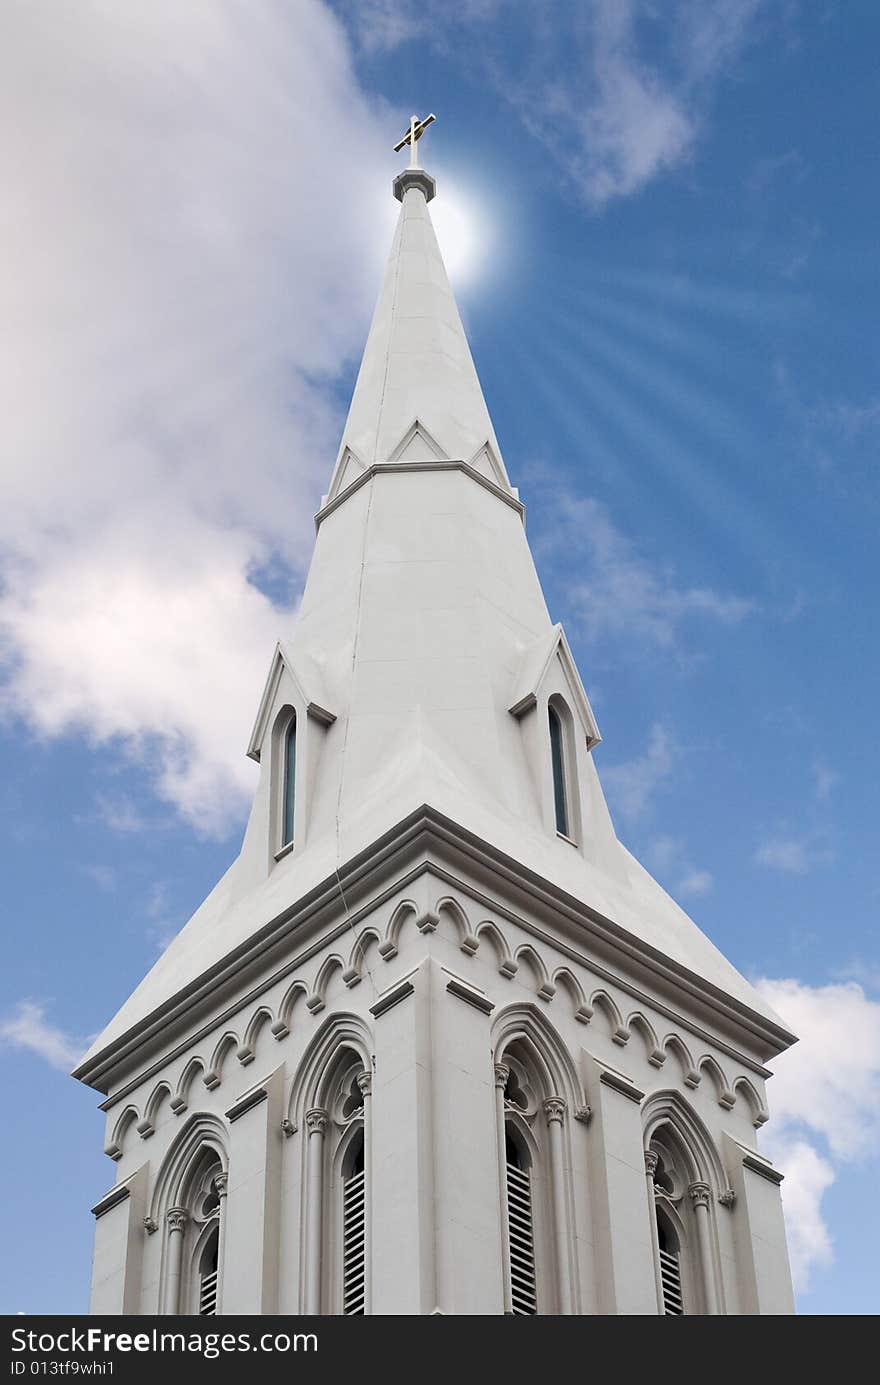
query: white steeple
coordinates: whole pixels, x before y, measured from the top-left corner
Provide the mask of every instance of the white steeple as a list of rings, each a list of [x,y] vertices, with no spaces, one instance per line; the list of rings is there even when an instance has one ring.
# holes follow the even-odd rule
[[[523,507],[509,485],[428,211],[435,180],[412,166],[393,183],[402,208],[329,494],[317,516],[317,543],[295,627],[273,660],[248,752],[263,768],[241,855],[92,1048],[93,1055],[252,933],[257,919],[268,920],[424,804],[444,815],[554,883],[619,928],[774,1022],[762,999],[616,838],[593,761],[599,731],[565,637],[548,612],[525,534]],[[271,850],[273,785],[268,747],[273,719],[284,700],[284,673],[307,710],[314,743],[300,746],[301,823],[295,850],[277,863]],[[570,710],[572,844],[554,831],[550,788],[541,773],[550,752],[545,707],[556,693]]]
[[[296,624],[274,652],[247,750],[261,770],[241,854],[83,1058],[74,1075],[107,1094],[106,1152],[117,1162],[118,1182],[98,1203],[92,1312],[353,1313],[736,1313],[792,1311],[777,1173],[754,1147],[754,1128],[766,1119],[763,1064],[793,1040],[759,995],[617,840],[593,760],[600,734],[565,633],[548,612],[525,534],[523,505],[510,487],[429,217],[434,181],[413,162],[393,183],[401,214],[330,489],[316,516],[316,545]],[[428,123],[411,121],[410,149]]]

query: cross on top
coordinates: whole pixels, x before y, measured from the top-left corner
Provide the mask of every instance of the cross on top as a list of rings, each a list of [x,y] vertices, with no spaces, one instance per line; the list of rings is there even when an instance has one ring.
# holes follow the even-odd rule
[[[416,143],[421,137],[425,130],[436,118],[435,114],[431,113],[421,120],[415,115],[411,116],[409,129],[405,135],[394,147],[394,152],[400,152],[408,143],[410,147],[410,167],[417,167],[416,156]]]

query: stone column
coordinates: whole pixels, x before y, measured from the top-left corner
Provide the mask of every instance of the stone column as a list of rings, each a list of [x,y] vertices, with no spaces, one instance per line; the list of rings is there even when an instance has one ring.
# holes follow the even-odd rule
[[[320,1108],[313,1108],[306,1113],[305,1120],[308,1134],[307,1161],[307,1265],[305,1311],[307,1315],[315,1316],[321,1313],[323,1220],[324,1138],[329,1118],[327,1112]]]
[[[224,1170],[217,1174],[214,1180],[219,1199],[218,1220],[218,1270],[216,1300],[216,1313],[218,1317],[222,1312],[222,1300],[224,1255],[226,1236],[226,1204],[228,1185],[228,1173]]]
[[[372,1269],[372,1209],[373,1191],[371,1145],[372,1112],[371,1114],[372,1074],[368,1068],[357,1075],[357,1083],[363,1098],[364,1181],[365,1185],[364,1194],[364,1314],[369,1315],[371,1311]]]
[[[664,1303],[659,1246],[659,1237],[656,1213],[656,1200],[654,1179],[659,1159],[657,1152],[649,1149],[645,1151],[645,1166],[649,1204],[651,1212],[651,1236],[657,1292],[658,1312],[661,1316],[664,1312]]]
[[[168,1210],[166,1220],[168,1228],[167,1265],[163,1311],[165,1315],[177,1315],[181,1313],[180,1292],[185,1231],[188,1220],[188,1213],[184,1208],[175,1207]]]
[[[705,1308],[707,1315],[717,1315],[719,1311],[712,1248],[709,1205],[711,1190],[706,1182],[694,1182],[689,1187],[688,1192],[693,1206],[697,1233],[698,1253]]]
[[[563,1128],[566,1106],[565,1101],[556,1095],[546,1099],[543,1104],[548,1130],[550,1172],[552,1193],[554,1232],[557,1260],[557,1269],[560,1315],[571,1315],[571,1292],[570,1236],[566,1206],[564,1139]]]
[[[506,1158],[506,1127],[504,1105],[504,1095],[510,1072],[509,1066],[497,1062],[494,1067],[496,1122],[500,1187],[501,1223],[501,1234],[503,1265],[503,1283],[504,1313],[508,1315],[512,1313],[512,1302],[510,1278],[510,1244],[507,1199]]]

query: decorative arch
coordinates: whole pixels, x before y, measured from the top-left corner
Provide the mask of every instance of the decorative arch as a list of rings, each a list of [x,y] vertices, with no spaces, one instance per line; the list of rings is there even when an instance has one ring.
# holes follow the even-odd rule
[[[125,1140],[131,1126],[139,1121],[139,1111],[132,1104],[125,1107],[116,1122],[111,1136],[104,1148],[104,1152],[116,1162],[121,1158],[124,1151]]]
[[[344,975],[346,968],[343,960],[338,954],[332,954],[323,960],[317,974],[312,992],[306,999],[306,1007],[313,1015],[318,1013],[325,1008],[327,990],[333,976],[337,970]]]
[[[593,1011],[587,1000],[580,983],[574,973],[568,967],[558,967],[553,974],[552,982],[557,988],[561,986],[567,993],[572,1001],[574,1018],[580,1023],[588,1024],[592,1017]]]
[[[249,1064],[254,1060],[259,1035],[264,1026],[273,1026],[273,1016],[271,1010],[264,1006],[256,1010],[249,1021],[241,1044],[237,1051],[236,1056],[243,1067]]]
[[[195,1080],[198,1073],[204,1074],[205,1068],[203,1060],[197,1055],[188,1060],[178,1081],[176,1090],[171,1102],[171,1108],[175,1115],[181,1115],[187,1108],[190,1089]]]
[[[610,1034],[613,1042],[620,1046],[625,1046],[629,1040],[630,1036],[629,1028],[624,1024],[620,1010],[610,994],[605,990],[600,988],[592,993],[589,1003],[591,1010],[600,1010],[604,1013],[609,1024]]]
[[[373,1038],[370,1029],[360,1017],[350,1012],[335,1012],[325,1018],[306,1047],[293,1080],[287,1111],[288,1117],[295,1126],[300,1127],[308,1110],[321,1107],[324,1094],[321,1086],[336,1051],[343,1048],[350,1048],[362,1058],[365,1069],[372,1067]]]
[[[228,1052],[237,1051],[240,1046],[239,1038],[233,1031],[227,1031],[219,1040],[212,1055],[208,1068],[203,1075],[203,1083],[210,1091],[219,1086],[222,1079],[223,1066]]]
[[[710,1055],[703,1055],[697,1065],[697,1070],[701,1075],[704,1071],[708,1073],[715,1087],[718,1103],[724,1110],[729,1110],[735,1105],[736,1097],[722,1068],[715,1058]]]
[[[159,1082],[153,1090],[147,1103],[143,1120],[138,1123],[137,1130],[142,1139],[148,1139],[155,1131],[155,1127],[162,1104],[166,1099],[171,1097],[172,1093],[169,1083],[163,1080]]]
[[[684,1147],[692,1180],[708,1182],[716,1194],[720,1194],[726,1187],[726,1175],[712,1135],[695,1109],[681,1094],[671,1088],[652,1094],[645,1102],[643,1108],[643,1128],[646,1149],[656,1131],[663,1125],[671,1129]]]
[[[541,1009],[533,1003],[527,1002],[505,1007],[498,1015],[492,1028],[491,1043],[495,1063],[503,1063],[506,1050],[515,1041],[522,1040],[531,1051],[543,1084],[545,1096],[560,1095],[567,1101],[575,1115],[585,1106],[583,1084],[567,1047],[556,1029]]]
[[[479,944],[477,937],[471,932],[469,921],[464,910],[458,902],[451,897],[447,896],[439,900],[434,911],[440,920],[444,915],[451,919],[456,932],[460,949],[471,956],[477,951]]]
[[[749,1079],[744,1076],[740,1076],[734,1081],[733,1090],[735,1095],[742,1093],[751,1111],[753,1125],[758,1128],[767,1122],[769,1118],[769,1113],[766,1106],[758,1092]]]
[[[539,953],[529,944],[521,944],[515,952],[515,959],[518,964],[525,962],[529,969],[535,982],[538,997],[546,1001],[550,1001],[556,993],[556,987],[550,980],[546,967]]]
[[[301,995],[305,1001],[309,995],[308,988],[303,980],[297,979],[292,982],[281,1001],[278,1019],[270,1029],[277,1041],[285,1038],[289,1033],[292,1025],[294,1008],[298,997]]]
[[[647,1017],[640,1011],[635,1011],[626,1019],[626,1029],[639,1033],[644,1042],[649,1063],[655,1067],[660,1068],[664,1065],[666,1058],[666,1052],[660,1045],[656,1032]]]
[[[217,1117],[207,1112],[198,1112],[190,1115],[172,1141],[158,1170],[149,1204],[149,1217],[158,1224],[166,1212],[182,1203],[187,1192],[186,1181],[190,1175],[194,1160],[203,1148],[213,1151],[217,1156],[224,1171],[228,1171],[228,1133],[225,1123]]]
[[[343,974],[343,980],[346,986],[351,988],[360,983],[364,972],[367,968],[367,959],[370,947],[375,944],[378,949],[381,942],[381,936],[377,928],[367,927],[358,935],[351,952],[348,965]]]
[[[680,1064],[682,1071],[683,1082],[688,1087],[694,1089],[699,1085],[701,1078],[700,1073],[695,1066],[692,1055],[687,1045],[679,1034],[673,1033],[665,1037],[662,1044],[663,1051],[667,1053],[674,1053]]]
[[[398,952],[401,932],[404,924],[410,919],[417,921],[419,917],[419,911],[416,905],[410,900],[406,900],[399,903],[393,912],[386,930],[385,939],[380,943],[379,952],[385,961],[391,960]]]
[[[500,974],[511,980],[518,970],[518,963],[512,955],[502,932],[495,924],[487,920],[478,925],[475,935],[480,943],[484,938],[493,950],[495,954]]]

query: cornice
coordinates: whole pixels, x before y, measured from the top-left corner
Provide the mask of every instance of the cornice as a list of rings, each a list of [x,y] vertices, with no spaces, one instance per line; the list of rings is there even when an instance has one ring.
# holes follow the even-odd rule
[[[73,1076],[107,1094],[112,1081],[131,1072],[136,1056],[185,1020],[190,1026],[199,1012],[213,1006],[201,1032],[217,1027],[217,994],[253,976],[255,996],[320,950],[337,933],[350,928],[357,918],[395,893],[406,883],[399,874],[383,889],[367,898],[371,885],[392,870],[407,870],[409,880],[427,867],[442,875],[445,863],[428,854],[438,846],[470,863],[476,863],[560,918],[577,925],[593,939],[620,952],[654,976],[678,988],[744,1032],[771,1054],[781,1052],[796,1040],[793,1035],[670,958],[429,806],[422,805],[268,923],[139,1022],[74,1070]],[[290,947],[292,937],[311,927],[309,942],[267,978],[266,967],[272,955]],[[357,909],[338,922],[330,934],[316,934],[338,911],[341,896],[359,901]],[[102,1106],[111,1107],[149,1074],[142,1070]],[[247,1002],[238,990],[228,1012],[238,1011]],[[179,1052],[196,1040],[190,1027],[179,1045]],[[169,1053],[166,1046],[157,1067],[168,1062]],[[516,919],[495,900],[492,907]],[[547,941],[560,945],[558,937],[547,934]],[[532,924],[530,931],[542,937]]]

